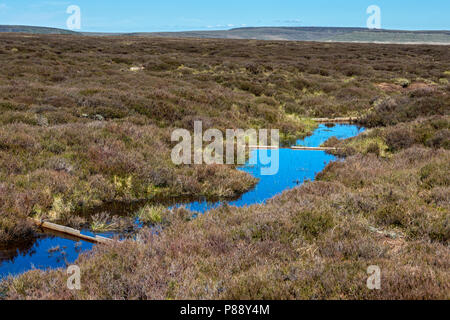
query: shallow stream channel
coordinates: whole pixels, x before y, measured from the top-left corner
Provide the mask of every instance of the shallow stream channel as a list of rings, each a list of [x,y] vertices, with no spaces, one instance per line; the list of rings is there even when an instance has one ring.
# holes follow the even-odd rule
[[[252,165],[248,164],[238,169],[249,173],[259,179],[259,183],[253,189],[242,195],[239,199],[227,202],[228,205],[239,207],[262,203],[287,190],[299,186],[308,180],[312,181],[330,162],[338,160],[336,157],[324,151],[296,150],[282,147],[279,151],[279,170],[277,174],[270,176],[264,176],[260,174],[260,164]],[[80,253],[91,249],[94,244],[58,234],[44,232],[33,242],[6,249],[0,249],[0,279],[10,275],[16,275],[34,269],[43,269],[65,267],[75,261]],[[322,124],[308,137],[295,143],[299,146],[317,147],[332,137],[340,139],[347,139],[358,135],[363,132],[364,128],[349,124],[340,124],[330,125]],[[183,206],[199,215],[223,204],[223,202],[210,202],[204,200],[174,204],[176,206]],[[111,238],[115,236],[114,232],[95,234],[88,230],[82,230],[83,234],[94,236],[99,235]],[[253,150],[250,156],[259,159],[258,154],[259,150]],[[109,209],[114,212],[114,205]],[[136,212],[131,210],[130,214]],[[266,152],[274,152],[270,150]]]

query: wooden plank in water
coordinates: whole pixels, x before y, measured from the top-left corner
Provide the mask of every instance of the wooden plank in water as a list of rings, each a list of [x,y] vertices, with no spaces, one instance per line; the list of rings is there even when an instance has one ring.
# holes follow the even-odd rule
[[[321,151],[329,151],[338,150],[337,148],[331,147],[313,147],[299,146],[295,146],[286,148],[282,148],[274,146],[250,146],[250,149],[270,149],[274,150],[279,149],[283,149],[302,150]]]
[[[251,149],[279,149],[279,146],[256,146],[252,145],[248,147]]]
[[[357,122],[359,118],[355,117],[340,117],[338,118],[314,118],[311,120],[321,123],[350,123]]]
[[[38,226],[42,228],[62,233],[63,234],[69,235],[74,237],[78,239],[100,244],[104,244],[113,241],[112,239],[107,238],[99,236],[93,237],[81,234],[82,233],[78,230],[64,226],[44,221],[33,219],[33,222]]]
[[[290,148],[294,150],[317,151],[334,151],[339,149],[332,147],[311,147],[299,146],[295,146]]]

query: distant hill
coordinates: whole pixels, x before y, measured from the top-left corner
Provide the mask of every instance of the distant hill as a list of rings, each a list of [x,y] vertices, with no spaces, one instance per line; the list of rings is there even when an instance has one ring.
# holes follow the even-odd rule
[[[172,37],[218,38],[237,39],[279,40],[304,41],[326,41],[349,42],[384,42],[417,43],[441,43],[450,44],[450,31],[411,31],[389,30],[371,30],[363,28],[344,28],[322,27],[251,27],[249,28],[238,28],[229,30],[213,31],[166,32],[152,33],[135,33],[132,35],[149,36]]]
[[[64,35],[73,34],[80,34],[78,33],[73,31],[55,28],[44,27],[28,26],[22,26],[4,25],[0,25],[0,33],[13,33],[11,32],[19,33],[40,34],[66,34]]]
[[[120,33],[105,33],[83,32],[76,32],[68,30],[54,28],[27,26],[14,26],[0,25],[0,32],[14,32],[38,34],[73,34],[91,36],[121,36],[125,35],[136,36],[165,37],[192,38],[245,39],[270,40],[309,41],[336,42],[357,42],[412,43],[427,43],[450,44],[450,31],[414,31],[392,30],[371,30],[364,28],[313,27],[254,27],[238,28],[227,30],[205,31],[166,32]]]

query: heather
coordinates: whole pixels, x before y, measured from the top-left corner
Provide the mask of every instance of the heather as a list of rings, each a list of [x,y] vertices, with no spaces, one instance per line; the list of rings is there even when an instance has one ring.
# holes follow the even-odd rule
[[[394,126],[372,128],[361,135],[357,137],[342,141],[332,138],[323,144],[323,146],[338,148],[333,153],[340,156],[346,156],[353,155],[357,153],[368,154],[372,153],[382,157],[391,157],[393,153],[406,149],[415,145],[421,145],[433,149],[450,149],[450,124],[448,116],[434,116],[426,118],[421,117],[411,122],[400,123]]]
[[[0,297],[15,299],[31,298],[70,299],[418,299],[449,298],[449,115],[450,63],[448,46],[430,46],[281,42],[273,41],[174,39],[139,37],[26,36],[13,34],[0,36],[0,245],[34,238],[36,231],[27,217],[44,218],[74,227],[87,223],[93,231],[107,231],[128,228],[131,220],[138,217],[146,226],[134,240],[100,246],[81,256],[76,263],[82,268],[83,286],[80,292],[67,291],[65,270],[33,271],[0,283]],[[224,206],[192,219],[193,214],[181,208],[170,212],[154,202],[188,196],[229,200],[249,190],[258,181],[232,166],[217,165],[175,166],[170,159],[172,130],[178,128],[193,130],[194,120],[202,120],[204,129],[278,128],[285,143],[307,135],[317,126],[310,118],[354,116],[370,130],[360,136],[343,142],[332,138],[324,145],[337,147],[336,154],[347,157],[328,166],[314,181],[286,192],[265,204],[241,208]],[[121,220],[104,211],[88,217],[77,214],[110,202],[130,202],[138,200],[154,200]],[[369,291],[366,286],[368,265],[381,266],[383,291]]]
[[[2,242],[22,237],[24,233],[18,233],[16,223],[22,221],[27,217],[46,218],[65,224],[70,224],[75,211],[100,205],[105,201],[130,201],[138,199],[151,199],[156,197],[199,196],[233,197],[247,190],[255,184],[255,178],[226,166],[193,167],[185,168],[175,167],[170,161],[170,137],[152,125],[127,125],[105,122],[92,122],[85,125],[75,123],[50,127],[29,126],[25,124],[6,125],[0,129],[1,144],[2,180],[0,191],[2,213],[0,238]]]
[[[182,209],[175,210],[165,223],[164,231],[157,235],[149,230],[142,230],[138,241],[129,241],[98,247],[92,252],[82,255],[77,262],[83,271],[83,287],[81,291],[68,291],[65,286],[66,276],[63,270],[31,272],[3,283],[5,294],[12,299],[294,299],[448,299],[450,278],[448,272],[450,257],[448,247],[449,236],[448,175],[449,152],[443,149],[436,150],[417,145],[401,151],[387,159],[372,154],[351,156],[344,162],[333,163],[320,175],[318,180],[286,192],[263,205],[241,208],[223,207],[191,220],[189,213]],[[369,265],[379,265],[382,271],[382,290],[369,291],[366,286],[366,270]]]

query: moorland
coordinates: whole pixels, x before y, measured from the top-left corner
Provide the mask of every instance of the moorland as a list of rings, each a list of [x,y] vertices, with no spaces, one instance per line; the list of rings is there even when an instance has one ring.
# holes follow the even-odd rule
[[[339,27],[248,27],[234,28],[227,30],[212,30],[165,32],[115,33],[82,32],[55,28],[32,26],[23,26],[0,25],[0,32],[9,32],[33,34],[67,34],[93,36],[112,36],[116,35],[131,36],[156,37],[183,38],[238,39],[271,40],[298,41],[341,42],[370,42],[393,43],[414,43],[437,44],[450,44],[450,32],[445,30],[439,31],[419,31],[397,30]]]
[[[83,286],[81,291],[68,291],[65,270],[31,271],[18,277],[7,279],[0,284],[0,295],[5,298],[97,299],[350,299],[449,298],[450,286],[449,160],[450,52],[447,46],[263,41],[253,40],[186,39],[121,36],[105,37],[58,35],[0,34],[0,247],[34,237],[36,230],[28,218],[37,217],[72,226],[83,223],[75,212],[99,206],[106,202],[200,196],[226,199],[243,193],[255,185],[255,179],[232,166],[208,165],[176,166],[170,161],[171,133],[175,128],[193,129],[194,120],[202,120],[204,128],[277,128],[286,141],[309,135],[317,125],[311,118],[353,116],[368,129],[363,135],[344,141],[328,140],[326,146],[340,146],[338,153],[347,159],[331,164],[312,181],[278,196],[266,204],[242,208],[224,206],[193,219],[185,209],[174,210],[158,219],[164,230],[156,236],[148,227],[140,231],[139,241],[130,240],[97,247],[79,258],[77,264],[83,269]],[[378,265],[382,268],[383,290],[369,291],[366,286],[368,265]]]

